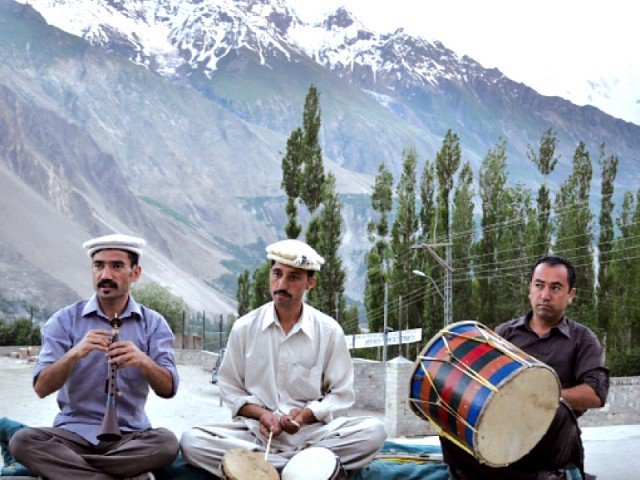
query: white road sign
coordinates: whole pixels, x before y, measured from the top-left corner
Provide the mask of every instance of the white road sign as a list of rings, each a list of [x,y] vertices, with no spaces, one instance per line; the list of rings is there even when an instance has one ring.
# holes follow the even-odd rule
[[[384,337],[383,333],[369,333],[365,334],[359,334],[347,335],[347,342],[350,349],[357,348],[379,347],[384,345]],[[406,330],[389,332],[387,335],[387,345],[399,345],[401,340],[402,344],[418,342],[422,340],[422,329],[420,328]]]

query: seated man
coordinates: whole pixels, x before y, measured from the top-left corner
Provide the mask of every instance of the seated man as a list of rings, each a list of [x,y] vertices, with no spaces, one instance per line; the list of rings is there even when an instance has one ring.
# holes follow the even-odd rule
[[[152,429],[144,410],[150,386],[159,396],[169,398],[175,395],[178,385],[178,377],[173,355],[173,335],[165,319],[156,312],[136,303],[129,293],[130,287],[142,274],[138,261],[144,240],[123,235],[109,235],[86,242],[84,246],[92,260],[93,285],[96,292],[91,299],[78,302],[57,312],[42,327],[42,347],[34,375],[34,389],[41,399],[58,390],[57,400],[61,410],[51,428],[25,428],[16,432],[9,443],[9,452],[32,472],[52,480],[86,478],[107,480],[126,477],[150,478],[145,472],[170,465],[177,456],[179,445],[176,436],[165,428]],[[121,394],[116,401],[115,428],[120,430],[120,440],[98,440],[107,404],[106,384],[110,365],[117,365],[116,385]],[[114,334],[109,321],[116,316],[121,320],[118,341],[110,342]]]
[[[524,479],[533,480],[545,478],[545,472],[552,472],[572,463],[584,474],[583,463],[584,454],[576,417],[582,414],[586,409],[602,407],[605,403],[609,385],[608,371],[604,366],[603,350],[594,333],[586,327],[567,318],[564,313],[576,293],[575,285],[576,277],[575,269],[571,263],[561,257],[542,257],[535,264],[531,272],[530,299],[532,310],[525,316],[507,322],[497,327],[496,332],[524,351],[553,368],[559,377],[561,385],[561,402],[551,425],[546,433],[531,452],[518,461],[504,468],[492,468],[482,464],[448,440],[441,437],[444,459],[449,465],[453,478],[457,480],[501,479],[510,480]]]
[[[234,423],[196,427],[184,433],[180,444],[186,461],[218,475],[225,451],[236,448],[265,452],[269,438],[272,434],[268,460],[280,470],[296,453],[309,446],[328,448],[338,456],[346,470],[367,466],[382,446],[386,435],[384,426],[374,418],[341,416],[354,402],[353,367],[343,331],[336,321],[303,302],[303,294],[315,286],[316,280],[314,274],[325,261],[311,247],[297,240],[283,240],[267,247],[267,258],[271,260],[270,279],[270,292],[273,300],[236,321],[230,334],[225,356],[218,374],[218,383],[223,400],[232,409]]]

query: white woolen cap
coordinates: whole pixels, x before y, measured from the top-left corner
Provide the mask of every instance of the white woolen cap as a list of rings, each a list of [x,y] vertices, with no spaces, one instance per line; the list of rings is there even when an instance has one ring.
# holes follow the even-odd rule
[[[267,254],[267,258],[283,264],[307,270],[320,271],[321,266],[325,263],[324,258],[319,255],[312,247],[301,241],[293,239],[287,239],[272,244],[266,247]]]
[[[98,237],[85,242],[82,247],[88,250],[87,251],[90,258],[96,251],[106,249],[114,249],[128,251],[135,253],[140,257],[142,254],[142,249],[147,243],[141,238],[120,234],[111,234],[104,236]]]

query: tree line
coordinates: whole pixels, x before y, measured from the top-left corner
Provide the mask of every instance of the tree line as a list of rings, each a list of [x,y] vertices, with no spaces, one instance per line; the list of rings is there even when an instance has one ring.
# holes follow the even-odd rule
[[[445,270],[424,248],[414,248],[419,243],[431,245],[435,254],[444,259],[449,243],[452,269],[450,290],[453,300],[453,321],[473,319],[492,327],[531,310],[528,298],[529,268],[541,255],[552,254],[568,258],[577,268],[577,294],[567,315],[593,329],[605,346],[607,364],[615,375],[640,374],[640,192],[624,192],[618,210],[614,202],[615,182],[619,160],[601,145],[595,163],[583,140],[575,147],[570,174],[564,179],[552,178],[559,186],[554,195],[548,187],[558,162],[558,135],[551,128],[542,134],[539,144],[528,148],[527,156],[543,177],[536,193],[521,184],[508,182],[506,140],[500,138],[484,157],[477,172],[463,160],[459,136],[449,129],[434,159],[425,159],[420,173],[417,151],[411,147],[402,152],[402,169],[397,183],[385,163],[380,163],[371,194],[372,217],[368,224],[370,248],[365,259],[367,269],[363,302],[370,332],[382,332],[385,308],[385,283],[388,290],[388,325],[393,328],[422,328],[425,340],[431,338],[444,324]],[[341,205],[332,173],[325,174],[318,137],[321,123],[318,91],[311,85],[304,105],[302,126],[291,133],[282,162],[282,187],[287,196],[285,232],[288,238],[297,238],[303,230],[298,221],[298,206],[304,206],[311,215],[304,235],[307,242],[326,257],[321,280],[308,299],[309,303],[338,319],[346,333],[358,332],[358,313],[354,306],[346,307],[344,296],[345,276],[338,250],[341,240]],[[252,273],[246,270],[238,277],[238,315],[242,315],[270,300],[268,288],[269,263],[264,264]],[[594,166],[600,169],[600,192],[592,192]],[[592,198],[599,198],[599,216],[592,213]],[[404,352],[393,351],[412,357],[407,345]]]

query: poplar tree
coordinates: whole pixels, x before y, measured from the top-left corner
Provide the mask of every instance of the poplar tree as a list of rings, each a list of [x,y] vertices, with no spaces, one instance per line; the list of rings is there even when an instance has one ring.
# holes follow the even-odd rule
[[[454,278],[453,289],[453,321],[474,318],[478,314],[474,310],[472,285],[473,285],[471,264],[470,259],[473,254],[474,236],[474,222],[473,213],[474,209],[473,196],[473,173],[470,165],[467,161],[463,166],[460,172],[453,200],[452,223],[451,227],[453,268],[456,273]]]
[[[422,279],[415,276],[411,271],[416,268],[416,258],[415,249],[411,249],[415,242],[418,225],[418,217],[416,209],[416,166],[417,160],[415,148],[408,148],[403,153],[403,170],[396,188],[396,192],[398,204],[397,213],[391,229],[391,257],[393,264],[391,270],[391,280],[390,297],[394,299],[389,308],[389,326],[397,325],[399,297],[402,296],[405,307],[403,314],[403,328],[410,328],[421,327],[420,312],[416,306],[414,297],[423,283]]]
[[[461,151],[457,134],[453,134],[451,130],[448,130],[436,158],[436,170],[438,182],[438,210],[437,223],[435,227],[435,236],[448,242],[450,223],[450,194],[453,187],[454,177],[460,165],[461,159]]]
[[[602,169],[601,180],[601,205],[599,219],[600,231],[598,245],[598,287],[597,291],[598,305],[597,313],[598,317],[598,327],[601,333],[606,333],[609,329],[609,323],[613,315],[615,301],[613,297],[613,280],[611,269],[611,263],[613,258],[614,226],[612,215],[614,208],[613,196],[614,190],[614,184],[617,172],[618,159],[615,155],[606,156],[604,142],[600,148],[600,157],[599,162]]]
[[[252,278],[250,310],[255,309],[271,301],[272,300],[269,287],[270,265],[270,261],[267,260],[253,272]]]
[[[302,129],[298,128],[293,130],[287,142],[286,153],[282,160],[282,170],[283,176],[281,185],[287,196],[287,203],[285,209],[287,217],[287,224],[285,228],[285,232],[288,238],[297,238],[301,231],[301,227],[298,223],[297,218],[297,200],[300,193],[301,169],[303,158],[303,134]]]
[[[477,247],[478,252],[474,268],[478,280],[480,301],[479,321],[493,327],[505,320],[497,315],[496,308],[496,300],[498,296],[500,276],[504,274],[500,269],[500,261],[497,254],[499,243],[499,230],[495,227],[505,220],[504,207],[507,202],[506,198],[505,187],[507,179],[506,166],[506,144],[505,140],[500,140],[496,147],[488,152],[482,162],[479,175],[479,194],[481,199],[482,215],[481,225],[482,229],[482,236]]]
[[[593,216],[589,208],[590,190],[592,175],[592,164],[585,144],[582,140],[575,150],[571,175],[561,185],[556,197],[557,239],[555,245],[555,251],[558,255],[568,258],[576,267],[577,272],[576,285],[577,292],[572,302],[571,311],[572,317],[597,331],[595,311],[594,278],[593,257],[591,247],[593,239]]]
[[[421,206],[419,214],[420,230],[420,240],[426,243],[436,243],[436,228],[437,223],[436,214],[436,170],[435,163],[427,158],[422,172],[420,182],[420,194]],[[423,337],[430,338],[439,331],[443,323],[443,307],[442,298],[437,293],[436,287],[442,291],[442,286],[434,286],[429,279],[425,278],[420,292],[421,302],[417,305],[421,312],[423,321]],[[442,274],[440,267],[424,248],[416,251],[417,263],[420,267],[420,271],[432,279]]]
[[[315,86],[311,85],[305,100],[303,115],[303,127],[302,146],[303,156],[302,183],[300,191],[300,199],[312,215],[305,234],[307,243],[314,248],[318,247],[320,228],[315,214],[323,199],[325,176],[322,157],[322,150],[319,144],[319,135],[321,123],[321,113],[319,105],[319,95]]]
[[[320,273],[316,286],[309,294],[309,301],[317,308],[327,314],[335,317],[342,325],[346,325],[344,291],[346,277],[338,251],[341,243],[342,233],[341,234],[342,222],[341,216],[342,204],[338,194],[335,189],[335,177],[333,173],[329,173],[326,178],[323,206],[319,216],[320,235],[318,248],[324,258],[325,262]]]
[[[375,332],[381,331],[383,320],[384,298],[384,286],[386,279],[386,273],[384,269],[384,263],[388,260],[390,251],[388,238],[389,232],[389,216],[392,209],[393,189],[393,175],[382,162],[378,169],[371,197],[371,205],[373,212],[379,217],[368,222],[368,235],[371,245],[371,249],[365,258],[367,270],[365,284],[365,307],[370,331]]]
[[[237,282],[237,286],[236,297],[238,306],[237,307],[237,311],[238,317],[241,317],[251,310],[251,284],[249,276],[249,270],[245,269],[238,277]]]
[[[534,256],[539,257],[548,253],[551,245],[552,223],[550,219],[551,211],[551,198],[550,191],[547,184],[549,174],[554,170],[559,158],[555,156],[555,153],[558,142],[556,134],[552,129],[548,129],[541,137],[540,146],[537,154],[530,146],[527,153],[529,158],[537,167],[543,177],[543,182],[539,189],[537,198],[538,224],[537,232],[533,249]]]

